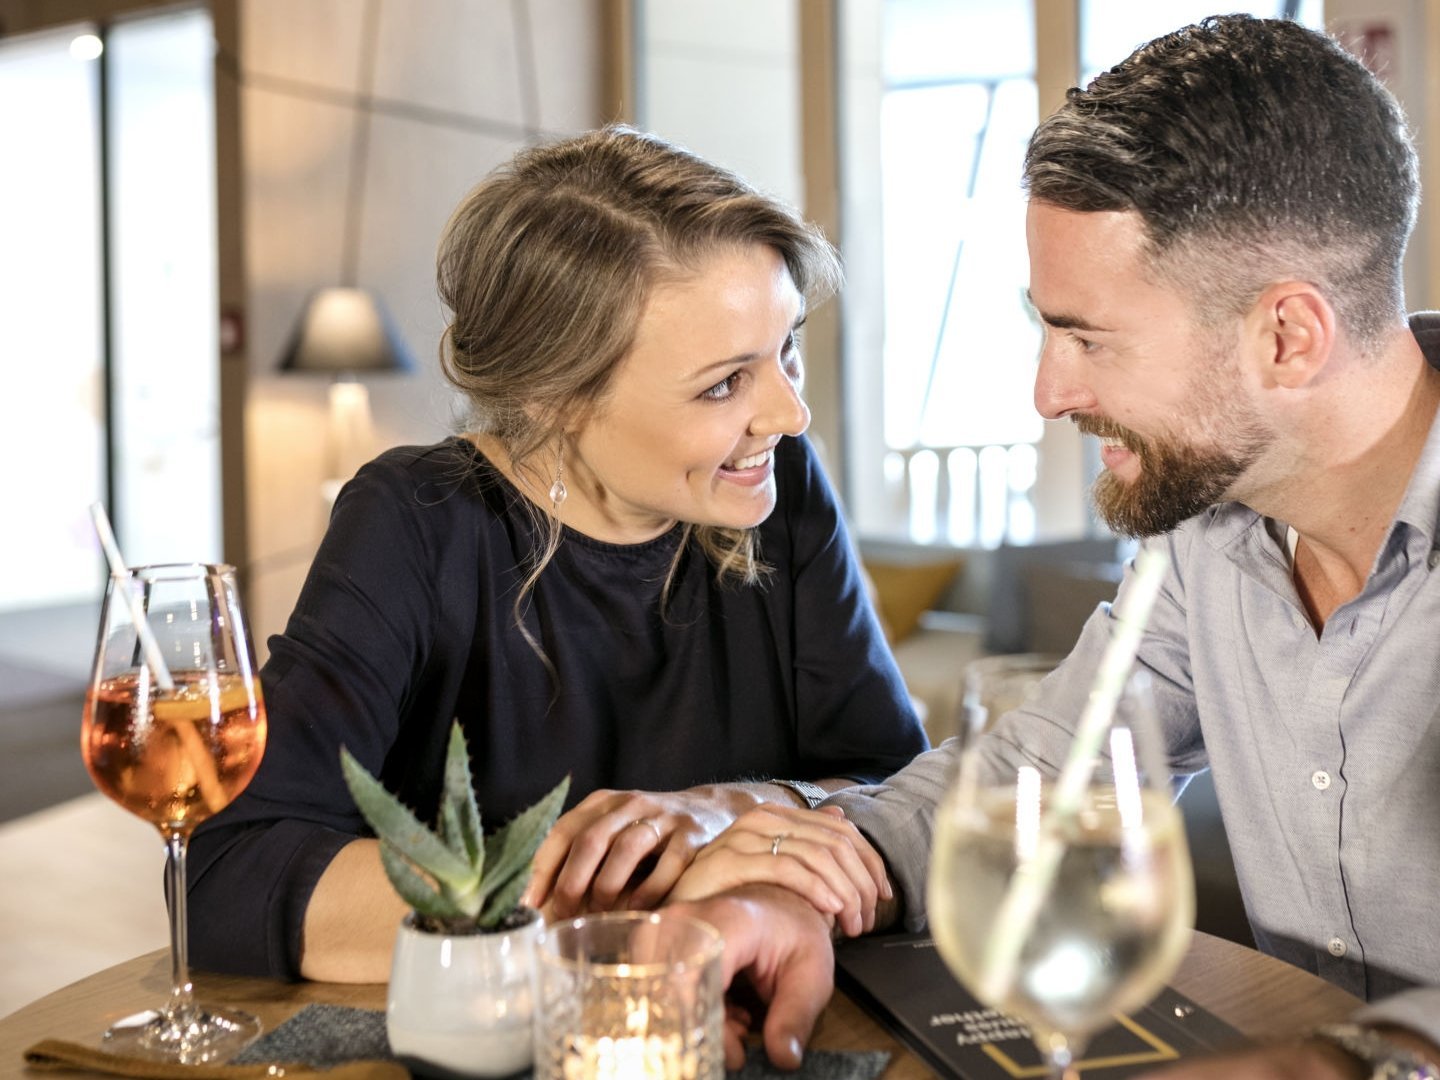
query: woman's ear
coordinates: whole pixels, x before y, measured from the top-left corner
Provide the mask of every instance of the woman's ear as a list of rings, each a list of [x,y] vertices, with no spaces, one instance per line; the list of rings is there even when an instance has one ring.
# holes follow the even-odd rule
[[[1259,369],[1261,384],[1264,388],[1300,389],[1310,384],[1324,368],[1336,343],[1336,319],[1334,309],[1321,291],[1313,284],[1301,281],[1285,281],[1266,287],[1246,320],[1246,343]]]

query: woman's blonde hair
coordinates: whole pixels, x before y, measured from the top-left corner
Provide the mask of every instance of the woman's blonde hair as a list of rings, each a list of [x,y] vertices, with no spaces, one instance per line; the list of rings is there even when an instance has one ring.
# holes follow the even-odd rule
[[[532,461],[538,450],[563,438],[566,426],[599,405],[620,362],[630,349],[649,293],[656,283],[682,276],[717,249],[763,243],[779,252],[807,305],[821,302],[838,288],[841,273],[837,254],[820,232],[782,203],[757,191],[740,177],[660,138],[622,126],[610,127],[523,151],[472,190],[453,214],[441,238],[437,272],[439,294],[454,316],[441,342],[441,369],[470,402],[473,428],[500,441],[516,471],[524,471],[541,492],[551,486]],[[754,583],[762,573],[753,530],[687,524],[721,580]],[[557,548],[562,530],[558,520],[531,507],[545,539],[516,598],[516,611]]]

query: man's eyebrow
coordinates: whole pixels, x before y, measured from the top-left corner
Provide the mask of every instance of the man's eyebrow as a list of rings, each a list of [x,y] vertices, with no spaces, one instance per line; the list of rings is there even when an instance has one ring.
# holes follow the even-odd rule
[[[1078,330],[1088,332],[1108,332],[1109,328],[1098,326],[1079,316],[1060,314],[1048,314],[1040,310],[1034,303],[1027,289],[1026,296],[1026,301],[1044,323],[1050,327],[1063,330]]]

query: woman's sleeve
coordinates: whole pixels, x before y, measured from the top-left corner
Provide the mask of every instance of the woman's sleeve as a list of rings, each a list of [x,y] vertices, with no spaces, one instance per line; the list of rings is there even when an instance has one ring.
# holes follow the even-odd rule
[[[413,474],[395,451],[364,468],[339,494],[328,528],[284,634],[270,638],[270,656],[261,673],[268,718],[268,745],[254,780],[230,807],[198,829],[189,850],[190,954],[196,966],[219,971],[297,979],[304,912],[317,881],[338,851],[366,831],[339,771],[338,753],[343,743],[369,771],[378,775],[425,673],[438,612],[435,529],[439,515],[421,510]]]
[[[787,566],[793,597],[793,640],[799,752],[811,777],[846,776],[860,783],[876,783],[898,770],[929,744],[865,590],[857,556],[833,491],[808,440],[783,440],[776,456],[783,525],[790,540]]]

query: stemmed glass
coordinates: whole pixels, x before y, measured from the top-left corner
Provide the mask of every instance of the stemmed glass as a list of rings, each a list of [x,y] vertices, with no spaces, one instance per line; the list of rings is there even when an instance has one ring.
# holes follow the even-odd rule
[[[104,794],[159,829],[166,845],[173,989],[166,1004],[120,1021],[104,1034],[108,1048],[145,1057],[192,1064],[227,1058],[259,1033],[259,1022],[247,1013],[199,1005],[193,1000],[187,960],[186,848],[195,825],[227,806],[250,781],[264,752],[267,719],[232,567],[220,565],[177,564],[133,568],[111,575],[106,592],[91,684],[87,693],[82,726],[82,754],[93,781]]]
[[[1185,953],[1194,916],[1193,877],[1180,814],[1173,804],[1146,674],[1138,671],[1127,680],[1093,745],[1073,749],[1058,777],[1048,774],[1009,745],[971,735],[956,775],[938,810],[928,893],[929,922],[941,954],[953,972],[982,1003],[1026,1022],[1053,1078],[1070,1077],[1091,1036],[1111,1023],[1115,1014],[1139,1008],[1161,990]]]

